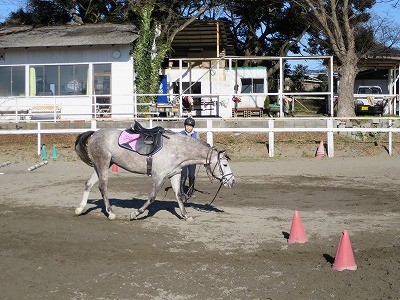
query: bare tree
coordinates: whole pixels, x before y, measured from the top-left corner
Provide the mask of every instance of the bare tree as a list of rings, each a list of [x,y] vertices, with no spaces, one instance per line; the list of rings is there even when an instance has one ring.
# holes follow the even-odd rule
[[[369,20],[370,16],[368,12],[370,8],[374,5],[376,1],[372,0],[361,1],[357,0],[295,0],[292,2],[303,7],[304,11],[313,17],[314,22],[310,22],[314,35],[319,35],[319,41],[322,43],[329,43],[324,47],[331,50],[335,57],[338,68],[338,72],[340,80],[340,84],[338,108],[338,116],[343,117],[350,117],[355,116],[354,107],[354,97],[353,95],[355,79],[358,72],[357,65],[360,57],[360,53],[356,46],[356,32],[358,27],[365,22]]]

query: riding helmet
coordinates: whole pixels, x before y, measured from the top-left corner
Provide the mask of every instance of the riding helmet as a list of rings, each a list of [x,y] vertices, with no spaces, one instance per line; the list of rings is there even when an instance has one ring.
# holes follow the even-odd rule
[[[185,119],[184,124],[185,125],[189,125],[194,127],[195,125],[195,120],[191,117],[189,117]]]

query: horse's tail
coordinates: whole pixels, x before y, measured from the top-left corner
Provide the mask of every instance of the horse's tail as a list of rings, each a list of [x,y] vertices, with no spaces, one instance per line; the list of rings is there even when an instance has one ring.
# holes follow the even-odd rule
[[[95,131],[88,131],[83,133],[78,136],[75,142],[75,150],[80,159],[88,165],[92,167],[94,166],[94,165],[91,159],[88,154],[87,147],[87,142],[94,132]]]

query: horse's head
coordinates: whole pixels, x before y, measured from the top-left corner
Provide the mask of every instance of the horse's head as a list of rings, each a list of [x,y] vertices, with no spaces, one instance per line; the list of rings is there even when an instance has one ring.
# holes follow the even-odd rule
[[[221,181],[223,185],[231,187],[234,185],[235,181],[233,172],[232,172],[228,162],[229,158],[226,154],[225,150],[218,151],[213,147],[210,151],[205,165],[207,173],[211,181],[215,178]]]

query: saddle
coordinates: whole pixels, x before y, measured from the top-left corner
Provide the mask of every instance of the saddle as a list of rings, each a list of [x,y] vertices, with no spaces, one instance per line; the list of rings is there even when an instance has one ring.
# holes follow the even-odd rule
[[[153,154],[159,151],[162,147],[162,137],[165,130],[163,127],[159,126],[152,128],[145,128],[139,123],[136,120],[132,129],[131,127],[132,132],[140,135],[136,142],[136,150],[139,154],[148,156]]]
[[[139,123],[136,120],[132,127],[122,131],[118,139],[119,146],[131,151],[136,152],[141,155],[147,156],[147,175],[151,176],[152,162],[152,156],[156,153],[162,148],[163,144],[163,135],[166,131],[163,127],[159,126],[152,128],[145,128]]]

